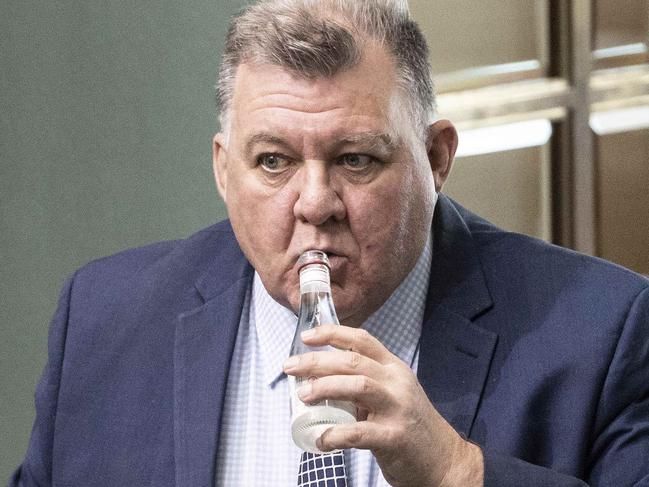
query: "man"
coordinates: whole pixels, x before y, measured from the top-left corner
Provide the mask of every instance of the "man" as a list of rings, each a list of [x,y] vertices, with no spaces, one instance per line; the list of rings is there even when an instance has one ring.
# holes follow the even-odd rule
[[[434,100],[424,39],[409,17],[406,3],[395,0],[280,0],[260,2],[235,19],[228,34],[219,85],[222,132],[214,137],[214,172],[230,218],[181,242],[162,243],[97,261],[78,271],[66,285],[50,333],[49,361],[36,394],[37,416],[27,457],[9,485],[295,485],[301,453],[290,441],[287,374],[318,378],[299,392],[305,403],[326,398],[352,400],[359,409],[360,422],[332,427],[318,441],[322,450],[342,449],[348,486],[524,485],[649,485],[649,282],[618,267],[497,229],[439,194],[450,170],[458,138],[450,121],[433,121]],[[340,350],[288,358],[299,294],[296,258],[306,249],[326,250],[331,262],[334,302],[344,327],[328,326],[303,339],[311,345],[332,345]]]

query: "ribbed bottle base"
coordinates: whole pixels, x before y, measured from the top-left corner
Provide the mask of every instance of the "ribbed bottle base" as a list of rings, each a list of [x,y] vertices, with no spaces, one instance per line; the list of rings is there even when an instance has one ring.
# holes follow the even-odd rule
[[[292,421],[292,433],[293,439],[297,446],[306,451],[314,453],[324,453],[316,447],[316,440],[329,428],[338,424],[351,423],[356,421],[354,415],[344,409],[339,408],[326,405],[316,405],[307,408]]]

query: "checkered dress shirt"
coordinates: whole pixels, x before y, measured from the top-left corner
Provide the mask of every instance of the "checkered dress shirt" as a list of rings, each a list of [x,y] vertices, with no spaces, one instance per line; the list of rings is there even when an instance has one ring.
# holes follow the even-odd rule
[[[287,379],[282,370],[283,361],[288,357],[297,322],[295,314],[272,299],[256,273],[246,297],[231,363],[224,406],[219,447],[217,456],[216,483],[219,487],[246,487],[250,486],[285,487],[296,484],[299,460],[302,452],[292,442],[290,430],[290,405]],[[362,326],[381,341],[390,351],[416,370],[418,358],[418,344],[421,330],[432,257],[432,247],[430,237],[414,268],[379,310],[369,317]],[[345,450],[345,460],[349,487],[383,487],[387,485],[370,450]]]

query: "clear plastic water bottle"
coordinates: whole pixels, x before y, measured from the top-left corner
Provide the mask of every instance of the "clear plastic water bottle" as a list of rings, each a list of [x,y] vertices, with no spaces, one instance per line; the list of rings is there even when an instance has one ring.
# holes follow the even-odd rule
[[[308,347],[302,341],[300,336],[301,332],[321,325],[330,324],[340,325],[334,308],[331,291],[329,272],[329,263],[326,253],[316,250],[303,252],[298,261],[301,298],[297,328],[291,350],[291,355],[302,354],[311,351],[332,351],[333,347]],[[291,427],[293,439],[297,446],[306,451],[314,453],[322,453],[316,446],[316,441],[326,429],[337,424],[356,422],[356,408],[353,403],[346,401],[326,400],[313,404],[306,404],[299,399],[296,392],[299,387],[312,378],[289,376],[289,386],[291,402]]]

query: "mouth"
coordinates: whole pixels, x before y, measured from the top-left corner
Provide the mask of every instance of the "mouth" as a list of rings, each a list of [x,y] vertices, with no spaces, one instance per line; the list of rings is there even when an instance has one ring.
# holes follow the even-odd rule
[[[336,252],[330,251],[325,251],[326,254],[329,259],[333,258],[342,257],[343,257],[343,255]]]
[[[332,277],[338,275],[342,268],[345,264],[347,260],[346,256],[335,253],[331,253],[327,252],[328,257],[330,266],[330,270]]]
[[[347,258],[347,256],[334,249],[329,248],[325,246],[321,247],[314,246],[307,248],[303,249],[299,256],[304,252],[311,250],[318,250],[323,252],[326,254],[329,261],[331,271],[333,272],[341,267]]]

